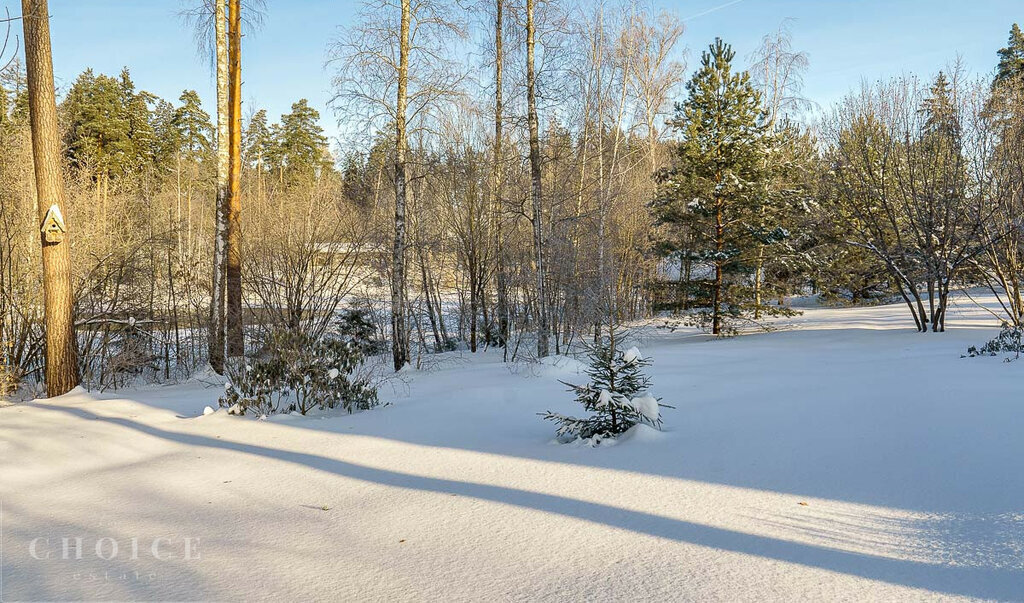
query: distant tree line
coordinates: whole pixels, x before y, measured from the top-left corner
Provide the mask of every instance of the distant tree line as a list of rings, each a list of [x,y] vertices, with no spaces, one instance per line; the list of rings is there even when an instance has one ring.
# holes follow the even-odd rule
[[[316,338],[331,330],[342,310],[358,308],[371,318],[396,370],[435,351],[498,347],[508,360],[568,352],[625,322],[661,312],[676,313],[716,334],[729,334],[787,312],[787,295],[817,293],[838,304],[901,299],[918,331],[943,331],[951,292],[966,286],[986,286],[1000,298],[1004,320],[1019,326],[1024,315],[1021,221],[1024,196],[1024,38],[1015,24],[992,78],[969,80],[956,64],[923,82],[911,76],[864,86],[818,114],[801,90],[808,56],[793,49],[786,27],[765,37],[759,50],[744,61],[721,39],[706,48],[689,80],[681,59],[683,25],[676,17],[628,5],[492,0],[471,13],[443,0],[390,0],[367,5],[329,49],[334,108],[343,136],[332,154],[317,110],[301,99],[274,124],[263,109],[249,112],[240,131],[240,266],[246,356],[258,356],[283,328]],[[71,253],[76,341],[83,380],[107,388],[140,379],[176,379],[195,373],[216,357],[221,263],[219,217],[223,137],[193,89],[170,101],[136,88],[127,68],[115,76],[84,71],[61,96],[58,109],[68,220],[75,227]],[[32,179],[27,90],[22,62],[3,70],[0,92],[0,319],[5,387],[42,378],[44,357],[36,193]],[[215,2],[202,4],[203,28],[219,23]]]

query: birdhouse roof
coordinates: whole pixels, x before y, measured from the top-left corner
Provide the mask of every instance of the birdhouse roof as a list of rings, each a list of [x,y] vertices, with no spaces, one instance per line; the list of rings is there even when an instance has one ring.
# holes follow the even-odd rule
[[[48,210],[43,220],[42,229],[47,229],[51,227],[51,225],[55,226],[62,231],[66,230],[65,223],[62,214],[58,205],[54,204]]]

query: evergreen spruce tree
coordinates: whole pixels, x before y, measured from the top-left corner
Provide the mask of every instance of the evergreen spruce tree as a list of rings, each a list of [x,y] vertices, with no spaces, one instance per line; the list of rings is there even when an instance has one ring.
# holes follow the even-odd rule
[[[154,136],[154,164],[165,167],[172,165],[177,151],[181,143],[174,121],[176,109],[171,103],[163,99],[157,99],[153,108],[151,120]]]
[[[563,381],[576,395],[576,399],[591,415],[584,418],[572,417],[549,411],[540,415],[546,420],[554,421],[558,426],[556,433],[559,437],[594,439],[595,445],[603,438],[614,437],[641,423],[661,428],[659,400],[647,394],[650,384],[642,369],[650,364],[635,347],[622,351],[617,345],[625,335],[612,329],[612,334],[591,346],[588,355],[590,365],[587,372],[591,382],[581,386]]]
[[[258,169],[265,167],[267,158],[270,154],[273,141],[269,127],[266,109],[259,109],[249,120],[243,139],[243,159],[250,165]]]
[[[278,143],[287,172],[294,176],[303,175],[307,176],[317,174],[321,169],[329,164],[329,157],[327,151],[327,140],[319,123],[320,113],[309,106],[306,98],[292,104],[290,113],[282,115]]]
[[[272,136],[268,123],[267,113],[265,109],[261,109],[252,115],[243,134],[243,163],[254,170],[255,175],[256,193],[257,201],[263,198],[264,179],[268,166],[268,160],[274,153],[275,141]]]
[[[0,126],[3,126],[7,124],[9,120],[9,103],[7,91],[0,85]]]
[[[198,161],[210,156],[213,151],[213,126],[208,113],[202,109],[200,98],[197,92],[193,90],[185,90],[178,99],[183,104],[175,110],[173,121],[175,127],[181,140],[181,148],[185,154],[185,158],[194,161]]]
[[[122,81],[103,75],[95,75],[91,69],[87,69],[77,79],[69,91],[63,105],[68,124],[66,144],[72,163],[77,167],[94,169],[98,178],[119,174],[124,166],[125,159],[130,155],[129,123],[124,109]]]
[[[1007,47],[1000,49],[998,53],[1000,58],[994,83],[996,85],[1004,84],[1020,79],[1024,72],[1024,33],[1015,22],[1011,29]]]
[[[956,134],[958,127],[955,117],[955,109],[952,97],[952,92],[949,81],[944,72],[940,71],[936,77],[929,91],[929,96],[923,100],[921,110],[926,117],[925,126],[925,135],[947,135]]]
[[[126,155],[121,169],[125,172],[137,172],[152,166],[155,159],[156,142],[150,105],[156,101],[155,95],[142,91],[136,92],[134,83],[131,79],[128,69],[124,68],[120,74],[121,92],[121,109],[126,126],[126,142],[125,147]]]
[[[807,227],[816,206],[815,184],[818,177],[816,141],[809,130],[785,118],[776,122],[770,132],[766,132],[764,142],[767,152],[764,157],[763,171],[758,179],[760,190],[758,195],[753,197],[756,218],[746,227],[756,246],[751,251],[754,287],[741,287],[737,292],[741,310],[752,311],[754,320],[767,316],[792,313],[780,304],[776,306],[767,303],[776,296],[781,297],[806,282],[806,278],[812,269],[806,252],[817,244]]]
[[[702,55],[701,66],[686,86],[689,98],[677,107],[676,117],[669,123],[681,138],[673,153],[673,166],[663,175],[659,197],[654,204],[655,213],[660,223],[669,227],[670,236],[661,247],[672,251],[689,253],[693,262],[711,267],[715,273],[708,284],[708,320],[712,334],[727,332],[727,318],[740,315],[752,299],[751,291],[741,286],[749,281],[754,269],[751,255],[762,242],[758,236],[759,212],[765,188],[767,139],[760,97],[747,72],[734,72],[732,66],[735,53],[728,44],[717,38]],[[690,245],[673,249],[673,242],[681,239],[682,230],[690,237]]]

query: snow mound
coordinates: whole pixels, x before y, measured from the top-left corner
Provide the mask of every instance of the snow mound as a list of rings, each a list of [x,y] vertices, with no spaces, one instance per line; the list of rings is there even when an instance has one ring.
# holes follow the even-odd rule
[[[225,382],[226,378],[224,375],[218,374],[208,363],[194,373],[191,378],[202,383],[212,384]]]
[[[55,397],[54,399],[66,399],[71,398],[77,396],[87,395],[90,393],[82,386],[80,385],[73,388],[64,394]]]
[[[657,442],[665,439],[666,435],[665,433],[646,424],[637,424],[619,436],[618,441],[622,443],[630,442],[643,443]]]
[[[631,443],[648,443],[662,441],[665,436],[664,432],[645,424],[637,424],[616,437],[599,435],[586,438],[579,438],[569,441],[553,440],[549,443],[578,448],[604,448]]]
[[[539,359],[538,364],[540,367],[540,372],[542,376],[558,377],[573,376],[585,372],[586,365],[572,357],[564,356],[549,356]]]
[[[786,298],[786,306],[793,308],[817,308],[822,307],[821,298],[819,294],[815,294],[811,295],[807,295],[791,296]]]
[[[297,420],[298,419],[305,419],[307,417],[296,411],[291,411],[286,413],[276,413],[268,416],[264,419],[265,421],[279,423]]]

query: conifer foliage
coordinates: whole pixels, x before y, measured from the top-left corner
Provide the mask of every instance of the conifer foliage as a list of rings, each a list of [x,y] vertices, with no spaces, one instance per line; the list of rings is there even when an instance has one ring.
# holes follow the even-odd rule
[[[586,372],[591,381],[583,386],[562,381],[576,394],[576,399],[591,416],[579,418],[552,412],[541,413],[545,420],[554,421],[558,426],[556,436],[569,440],[590,439],[595,445],[605,438],[611,438],[628,430],[638,424],[646,424],[659,429],[661,425],[660,408],[669,406],[660,404],[658,399],[648,394],[650,382],[643,370],[651,362],[644,358],[635,346],[624,351],[616,344],[623,339],[623,333],[614,333],[591,346],[588,355],[590,366]]]
[[[1006,84],[1024,75],[1024,34],[1017,23],[1013,23],[1007,45],[1008,46],[999,50],[998,54],[1000,58],[994,83],[995,85]]]
[[[732,63],[735,53],[728,44],[717,39],[702,56],[701,66],[687,85],[688,99],[677,106],[677,114],[670,124],[681,137],[673,152],[673,166],[662,175],[661,192],[653,205],[656,219],[666,228],[667,239],[662,242],[663,248],[704,266],[712,273],[707,284],[708,323],[713,334],[722,334],[728,330],[727,319],[738,317],[750,304],[752,297],[744,286],[753,272],[753,255],[761,245],[776,243],[788,235],[783,229],[770,229],[764,232],[749,226],[760,222],[763,185],[767,176],[764,159],[768,149],[769,140],[760,97],[747,72],[734,70]]]

